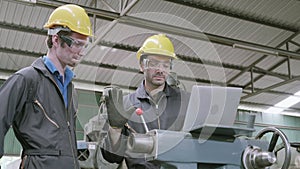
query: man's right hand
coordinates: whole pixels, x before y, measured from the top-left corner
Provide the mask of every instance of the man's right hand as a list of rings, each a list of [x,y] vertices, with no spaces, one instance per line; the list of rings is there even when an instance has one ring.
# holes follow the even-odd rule
[[[117,87],[113,87],[109,86],[111,87],[107,87],[104,89],[103,96],[104,96],[107,110],[108,118],[109,123],[111,127],[116,128],[122,128],[131,116],[135,109],[134,107],[131,107],[127,110],[124,109],[123,100],[123,94],[121,89]]]

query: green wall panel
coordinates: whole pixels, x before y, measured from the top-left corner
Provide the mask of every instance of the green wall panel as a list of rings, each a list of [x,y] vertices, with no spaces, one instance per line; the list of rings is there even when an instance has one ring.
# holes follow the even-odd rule
[[[14,129],[10,128],[6,135],[4,143],[5,144],[4,149],[5,154],[12,155],[20,155],[21,146],[19,142],[16,138],[13,132],[13,130]]]
[[[288,138],[290,142],[300,142],[300,117],[295,117],[278,114],[263,113],[259,112],[258,113],[254,113],[256,118],[255,119],[255,125],[254,127],[256,131],[253,134],[254,137],[257,133],[257,132],[264,128],[269,126],[273,126],[278,128],[283,131]],[[238,112],[237,117],[237,121],[246,125],[248,121],[249,112],[242,110]]]
[[[89,120],[90,119],[96,115],[98,114],[98,107],[94,107],[83,105],[79,105],[79,112],[77,116],[79,122],[83,129],[84,127],[84,126]]]
[[[78,90],[78,100],[81,105],[87,105],[94,106],[98,107],[98,105],[100,98],[101,94],[98,92],[94,92],[88,91]]]

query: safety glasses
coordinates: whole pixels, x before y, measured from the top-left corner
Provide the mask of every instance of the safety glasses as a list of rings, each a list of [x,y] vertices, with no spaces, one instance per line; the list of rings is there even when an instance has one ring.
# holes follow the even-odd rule
[[[162,62],[157,60],[151,59],[144,59],[143,62],[146,69],[160,69],[168,71],[171,70],[172,66],[172,62],[171,60],[169,61]]]
[[[82,40],[74,39],[68,36],[61,35],[59,36],[70,48],[77,49],[81,50],[86,49],[89,43],[90,42]]]

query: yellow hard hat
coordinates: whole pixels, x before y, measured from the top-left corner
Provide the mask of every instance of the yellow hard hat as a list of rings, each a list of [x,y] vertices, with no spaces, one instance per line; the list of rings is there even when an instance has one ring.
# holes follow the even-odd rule
[[[137,59],[139,60],[142,55],[153,54],[171,57],[173,59],[177,59],[176,54],[175,54],[173,45],[169,38],[164,34],[157,34],[159,35],[154,35],[146,39],[142,46],[137,52]]]
[[[54,10],[51,14],[47,23],[45,23],[44,27],[47,28],[52,28],[56,26],[60,26],[67,27],[74,32],[80,33],[80,34],[88,36],[92,36],[92,29],[90,20],[85,10],[81,7],[77,5],[72,4],[68,4],[59,7]]]

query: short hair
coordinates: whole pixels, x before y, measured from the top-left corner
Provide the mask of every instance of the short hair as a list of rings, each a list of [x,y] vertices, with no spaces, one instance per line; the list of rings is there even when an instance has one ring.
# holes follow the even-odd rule
[[[52,38],[53,35],[48,35],[46,43],[47,43],[47,46],[49,49],[52,48],[53,45]],[[61,35],[68,36],[69,36],[73,33],[69,31],[61,31],[56,34],[59,36],[63,36]],[[63,41],[62,41],[61,45],[63,48],[63,46],[65,42]]]
[[[139,62],[141,64],[142,64],[144,59],[146,59],[148,55],[142,54],[144,55],[141,55]]]

